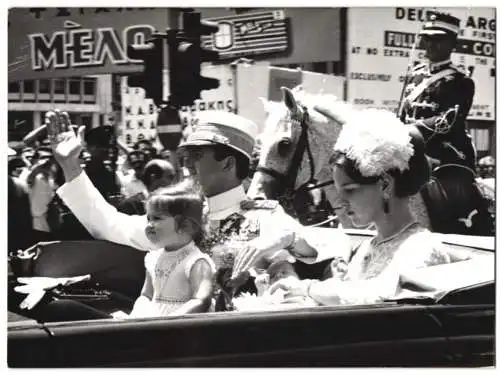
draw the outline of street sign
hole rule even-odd
[[[219,59],[224,60],[260,55],[283,53],[289,52],[290,42],[289,43],[290,23],[283,10],[271,11],[205,19],[209,21],[217,23],[219,27],[219,31],[211,36],[204,36],[202,40],[205,47],[219,52]]]
[[[19,80],[115,73],[119,74],[137,72],[141,70],[141,66],[128,57],[126,49],[128,44],[144,44],[156,30],[163,31],[168,27],[167,21],[169,12],[167,8],[57,8],[53,7],[39,8],[9,8],[8,21],[8,82]]]
[[[178,109],[175,107],[170,106],[163,108],[158,112],[157,123],[157,130],[158,136],[164,148],[172,151],[176,150],[182,137],[183,127],[182,127]]]

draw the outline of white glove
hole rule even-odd
[[[114,311],[116,312],[111,313],[111,316],[115,319],[126,319],[130,318],[129,314],[126,313],[120,310],[118,311]]]
[[[44,296],[47,290],[49,290],[59,285],[63,285],[64,286],[74,284],[78,282],[90,279],[90,274],[74,277],[61,278],[39,277],[20,277],[16,280],[20,283],[25,285],[16,286],[14,290],[19,293],[28,295],[19,305],[21,309],[26,309],[30,310],[37,305]]]

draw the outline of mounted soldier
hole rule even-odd
[[[427,206],[433,230],[437,232],[482,235],[490,235],[493,227],[482,196],[475,183],[476,153],[467,129],[466,119],[472,104],[475,91],[474,81],[461,69],[451,62],[451,53],[455,49],[460,28],[460,20],[450,15],[434,13],[420,31],[421,44],[425,51],[426,62],[416,65],[406,77],[398,116],[404,123],[415,126],[423,136],[426,142],[425,150],[433,169],[432,181],[424,188],[422,194]]]

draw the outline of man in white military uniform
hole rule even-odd
[[[306,263],[316,263],[332,257],[327,248],[314,249],[310,239],[304,240],[305,235],[300,224],[284,212],[276,201],[251,201],[246,197],[242,183],[248,173],[251,152],[254,146],[258,127],[252,122],[235,114],[219,111],[209,111],[199,115],[197,126],[179,146],[179,150],[186,153],[188,161],[194,169],[208,201],[208,218],[210,229],[205,244],[209,249],[233,239],[244,243],[253,240],[251,250],[244,251],[242,257],[237,257],[232,274],[233,278],[255,264],[261,259],[273,254],[278,250],[286,247],[300,260]],[[56,192],[85,227],[94,237],[134,247],[140,250],[152,250],[157,248],[147,239],[144,230],[147,223],[146,216],[128,215],[120,213],[103,198],[92,184],[79,164],[78,157],[81,147],[81,137],[69,132],[53,142],[54,154],[64,173],[67,182]],[[345,235],[339,232],[339,241],[345,243]],[[58,116],[53,116],[51,121],[57,121]]]

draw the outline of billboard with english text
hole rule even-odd
[[[348,100],[358,106],[383,108],[396,111],[398,106],[406,71],[410,60],[411,50],[417,35],[423,24],[434,11],[447,13],[459,18],[461,21],[456,50],[452,55],[452,61],[468,73],[474,81],[476,90],[472,107],[469,113],[469,119],[495,121],[496,37],[496,27],[495,8],[478,7],[460,8],[433,8],[379,7],[348,8],[347,69],[347,92]],[[424,60],[424,50],[416,48],[416,63]]]

